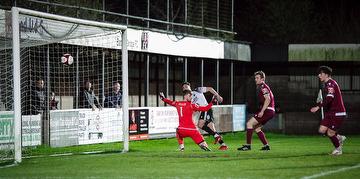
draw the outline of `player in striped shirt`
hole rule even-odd
[[[200,115],[198,122],[198,127],[205,131],[211,135],[215,138],[214,144],[219,143],[220,145],[219,150],[227,150],[228,148],[226,144],[224,142],[221,136],[216,130],[214,124],[213,110],[211,109],[205,112],[201,112]],[[208,104],[206,98],[205,99],[204,93],[208,92],[212,93],[218,102],[222,102],[223,98],[211,87],[198,87],[193,91],[192,92],[192,103],[194,103],[200,106],[205,106]],[[183,91],[184,90],[191,90],[191,87],[189,82],[184,82],[182,86]]]

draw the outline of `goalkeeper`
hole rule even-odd
[[[228,148],[224,141],[223,140],[220,134],[216,131],[214,123],[213,110],[211,109],[205,112],[201,112],[200,115],[198,122],[198,127],[205,131],[214,137],[214,138],[215,139],[214,144],[220,143],[220,146],[219,150],[227,150]],[[193,91],[192,92],[192,103],[194,103],[201,106],[205,106],[208,104],[204,95],[204,93],[211,92],[218,102],[222,102],[223,98],[211,87],[198,87]],[[182,85],[182,89],[185,90],[191,90],[190,83],[185,81]]]
[[[178,113],[179,119],[179,125],[176,131],[176,136],[178,140],[179,146],[180,151],[184,151],[184,140],[182,140],[186,137],[190,137],[195,143],[199,145],[200,148],[206,151],[210,151],[206,142],[203,137],[197,129],[195,124],[192,119],[192,115],[194,111],[205,111],[209,110],[212,106],[212,102],[210,103],[206,106],[199,106],[196,104],[191,103],[192,96],[190,90],[184,90],[183,93],[184,101],[173,101],[166,98],[162,92],[160,94],[160,99],[164,101],[166,103],[172,106],[176,107]]]

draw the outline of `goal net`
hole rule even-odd
[[[128,119],[123,117],[128,115],[127,63],[126,32],[126,27],[118,25],[71,18],[18,8],[13,8],[12,12],[6,11],[0,11],[0,157],[2,161],[14,160],[20,163],[22,156],[32,155],[30,151],[38,146],[60,147],[104,143],[109,143],[123,141],[122,145],[109,145],[109,149],[102,147],[98,150],[111,150],[128,151]],[[60,150],[56,151],[71,153],[77,152],[92,152],[100,147],[88,145],[88,147],[73,147],[71,151]]]

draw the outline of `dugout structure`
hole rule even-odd
[[[127,26],[98,22],[73,18],[13,7],[11,12],[5,11],[1,12],[1,19],[0,26],[1,30],[0,49],[1,53],[0,68],[0,103],[0,121],[3,125],[0,141],[0,156],[2,160],[13,158],[16,163],[21,162],[22,156],[22,150],[25,144],[24,140],[30,139],[30,143],[25,143],[31,146],[34,140],[41,140],[41,144],[49,144],[50,116],[50,94],[55,91],[55,98],[58,102],[57,106],[59,110],[79,108],[79,98],[84,82],[89,79],[92,83],[95,94],[103,106],[106,94],[110,93],[114,81],[120,82],[122,94],[122,118],[127,119],[128,113],[128,62],[127,39]],[[35,85],[38,79],[42,79],[45,83],[43,91],[44,95],[44,103],[43,114],[33,114],[32,109],[36,103],[32,95],[36,89]],[[128,134],[128,119],[123,121],[123,152],[129,151]],[[61,63],[61,57],[68,52],[74,57],[74,63],[68,66]],[[41,128],[28,128],[24,129],[24,125],[34,124],[38,120]],[[34,136],[34,134],[41,131],[41,136]]]

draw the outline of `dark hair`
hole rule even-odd
[[[183,93],[184,96],[188,94],[192,94],[193,93],[189,90],[184,90]]]
[[[323,73],[324,73],[330,76],[332,75],[332,68],[331,68],[327,66],[320,66],[318,69],[318,74]]]
[[[189,82],[184,82],[183,81],[182,86],[184,85],[187,85],[191,86]]]
[[[261,78],[264,79],[265,79],[265,73],[262,71],[257,71],[253,74],[255,75],[253,76],[260,75]]]
[[[36,81],[45,81],[43,79],[39,77],[40,78],[36,78]]]

